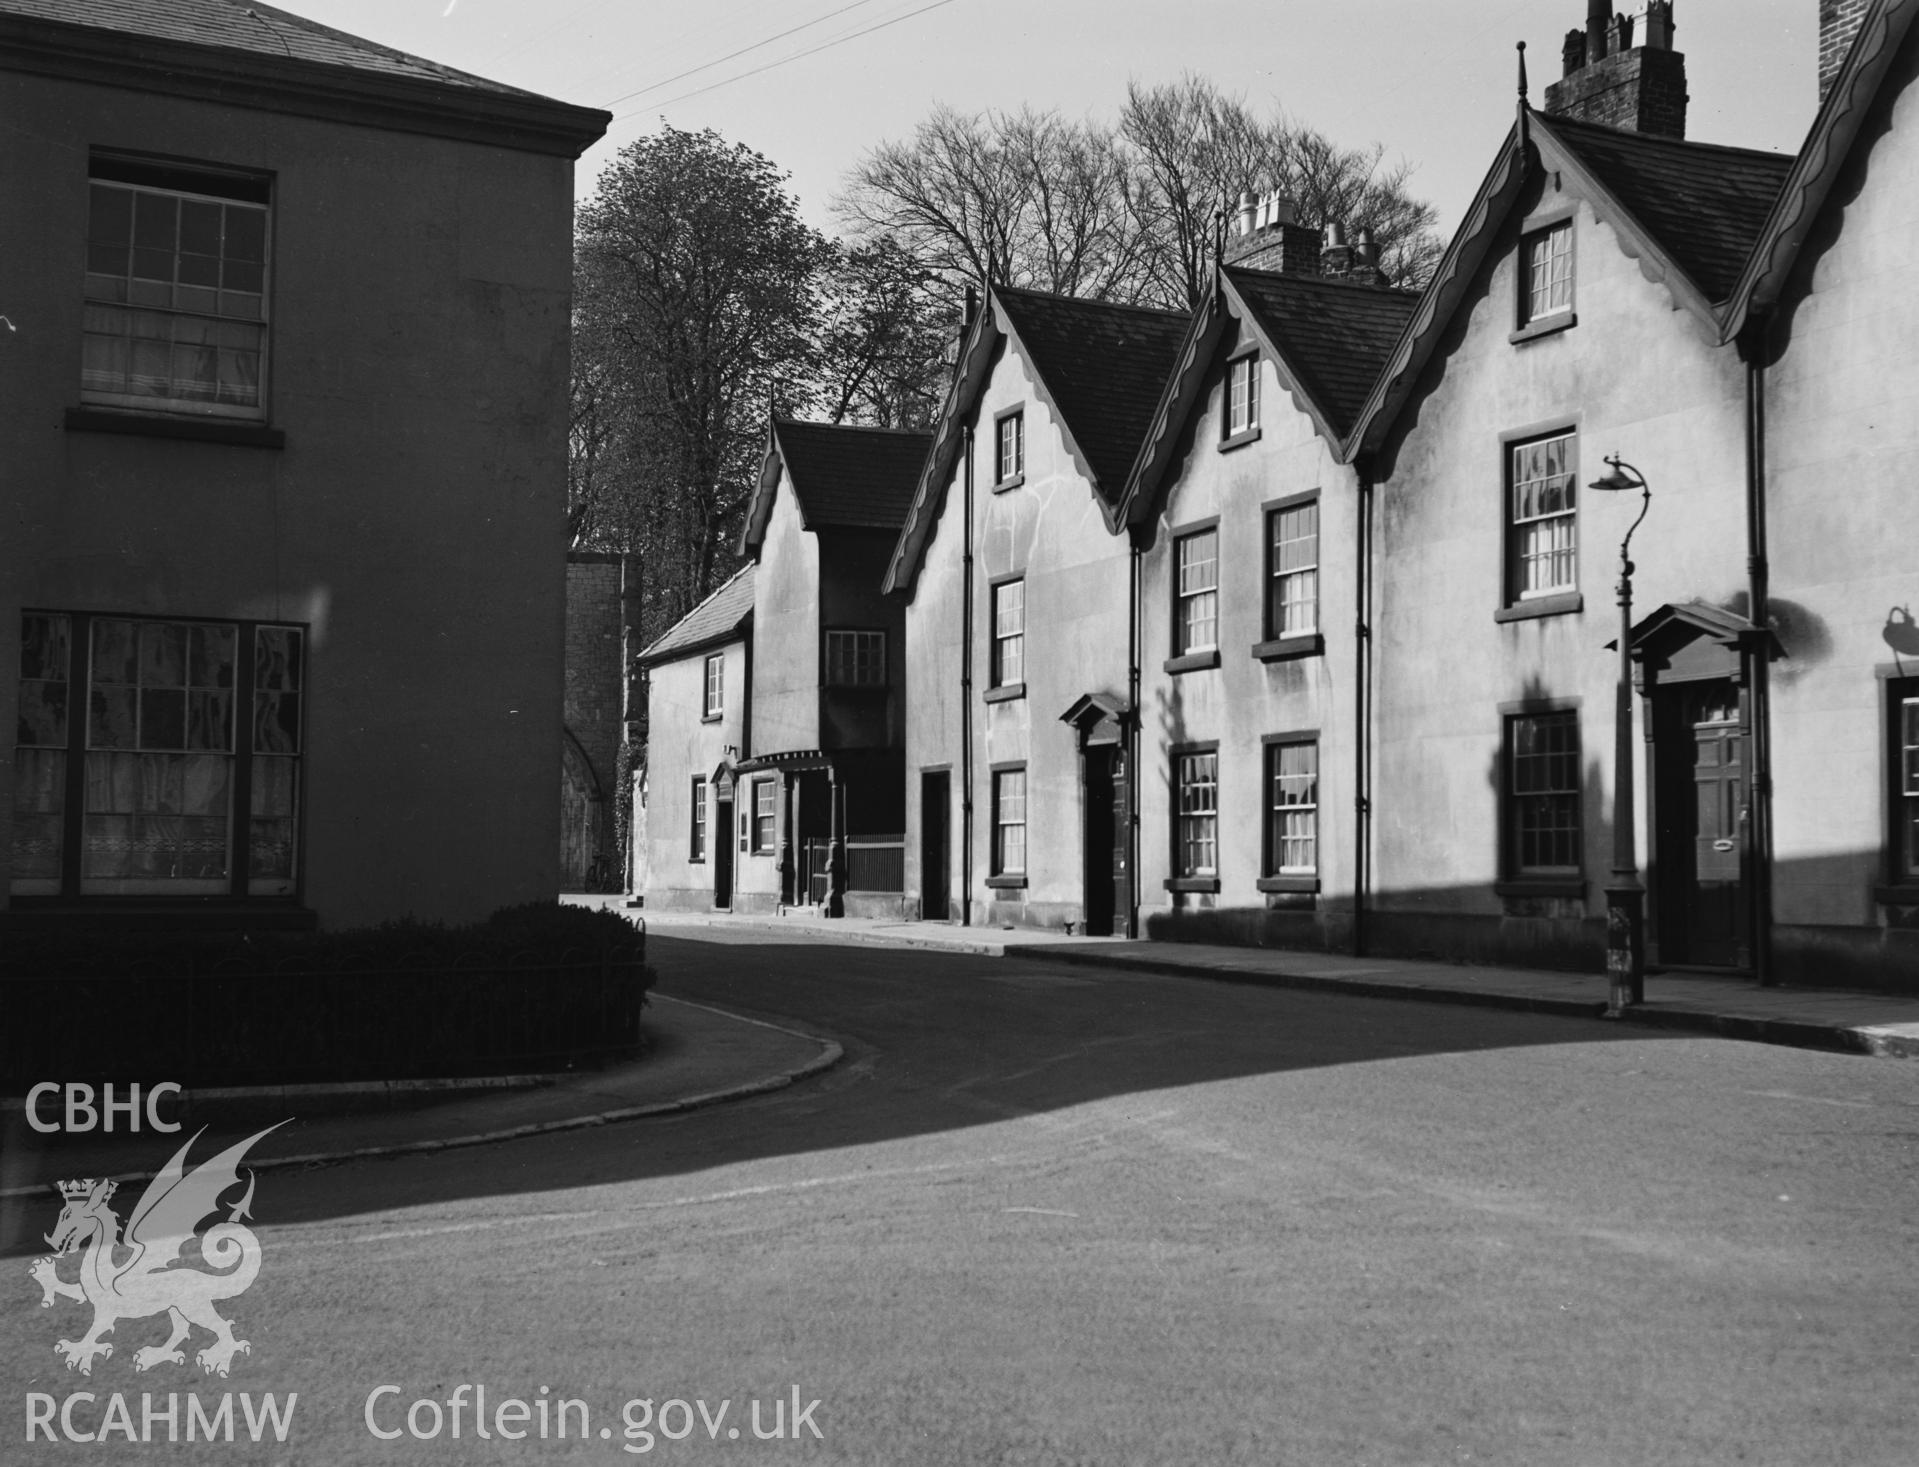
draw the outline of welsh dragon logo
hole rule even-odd
[[[91,1375],[96,1357],[110,1357],[114,1346],[102,1339],[119,1321],[167,1313],[173,1330],[164,1343],[142,1347],[134,1353],[135,1370],[145,1371],[163,1363],[185,1364],[181,1345],[196,1324],[216,1337],[196,1358],[206,1372],[227,1376],[234,1355],[251,1352],[250,1342],[236,1338],[232,1323],[215,1311],[214,1302],[243,1294],[258,1274],[262,1255],[257,1235],[240,1221],[249,1216],[255,1181],[249,1171],[245,1194],[229,1207],[227,1219],[196,1235],[197,1224],[220,1208],[219,1198],[239,1182],[239,1164],[248,1150],[277,1126],[267,1128],[188,1171],[184,1159],[204,1128],[187,1141],[149,1184],[128,1218],[123,1240],[119,1219],[109,1205],[117,1184],[109,1180],[84,1179],[58,1183],[64,1205],[53,1232],[45,1238],[56,1255],[35,1260],[28,1271],[43,1291],[42,1308],[51,1307],[58,1296],[94,1306],[93,1324],[81,1340],[61,1339],[54,1347],[69,1367]],[[57,1271],[62,1260],[80,1251],[77,1283],[62,1279]],[[191,1267],[182,1252],[193,1242],[206,1269]]]

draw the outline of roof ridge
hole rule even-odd
[[[1535,120],[1541,120],[1554,129],[1570,128],[1587,130],[1634,140],[1642,144],[1699,150],[1742,154],[1749,157],[1790,163],[1796,159],[1797,153],[1788,153],[1733,144],[1715,143],[1686,138],[1673,138],[1585,120],[1535,113]]]
[[[995,293],[1002,296],[1015,295],[1041,300],[1094,307],[1111,310],[1133,312],[1182,319],[1190,318],[1192,312],[1123,302],[1109,301],[1066,293],[1040,291],[1024,287],[994,286]]]
[[[794,418],[783,418],[775,415],[773,419],[775,426],[830,429],[836,431],[883,433],[902,435],[930,436],[934,430],[930,428],[914,428],[827,422]]]
[[[1331,290],[1354,290],[1367,291],[1376,295],[1416,303],[1422,293],[1416,289],[1390,284],[1372,282],[1345,277],[1259,269],[1255,267],[1228,264],[1222,267],[1229,274],[1248,275],[1264,279],[1278,279],[1290,284],[1320,287]]]

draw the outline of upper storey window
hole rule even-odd
[[[995,486],[1009,486],[1023,479],[1024,456],[1023,411],[1015,410],[1000,416],[996,424]]]
[[[270,222],[269,183],[266,177],[98,155],[91,162],[81,386],[83,402],[110,406],[250,419],[265,417]]]
[[[1577,439],[1569,432],[1507,446],[1508,544],[1508,598],[1515,601],[1574,592],[1577,586]]]
[[[1258,393],[1259,359],[1257,355],[1244,355],[1228,363],[1226,382],[1225,436],[1230,439],[1249,433],[1258,427],[1259,417]]]
[[[1572,314],[1574,281],[1572,221],[1568,219],[1526,236],[1522,243],[1524,274],[1521,327],[1563,321]]]

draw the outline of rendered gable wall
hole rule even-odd
[[[1229,332],[1209,372],[1208,394],[1170,471],[1171,483],[1143,564],[1143,724],[1140,779],[1140,904],[1144,936],[1296,946],[1339,946],[1348,940],[1351,898],[1352,684],[1356,494],[1353,470],[1339,462],[1285,388],[1270,357],[1260,363],[1259,438],[1222,451],[1225,365],[1229,354],[1254,339],[1243,327],[1237,344]],[[1261,662],[1252,647],[1265,639],[1267,505],[1316,490],[1320,515],[1319,624],[1324,652]],[[1269,735],[1316,733],[1319,759],[1319,889],[1264,892],[1266,811],[1264,739]],[[1174,540],[1185,527],[1218,519],[1220,652],[1218,667],[1170,674],[1176,571]],[[1217,741],[1219,754],[1218,891],[1170,891],[1177,831],[1173,760],[1180,746]]]
[[[1605,472],[1602,456],[1616,452],[1643,471],[1655,488],[1651,510],[1634,543],[1636,618],[1664,603],[1696,598],[1724,606],[1742,595],[1745,577],[1741,367],[1734,349],[1707,347],[1695,321],[1621,249],[1615,230],[1543,179],[1521,213],[1538,218],[1573,209],[1577,325],[1515,345],[1518,228],[1508,228],[1390,453],[1377,491],[1373,903],[1369,940],[1382,950],[1559,966],[1596,967],[1603,945],[1604,885],[1610,864],[1615,692],[1619,543],[1640,507],[1639,495],[1600,495],[1584,487]],[[1513,875],[1502,858],[1503,725],[1508,714],[1549,709],[1577,709],[1581,768],[1581,870],[1557,891],[1495,890]],[[1506,442],[1569,427],[1578,430],[1578,610],[1503,621]]]
[[[1782,356],[1767,374],[1768,528],[1774,620],[1787,655],[1774,669],[1775,901],[1781,974],[1788,982],[1919,981],[1919,890],[1887,888],[1887,785],[1896,775],[1898,751],[1889,747],[1884,693],[1888,680],[1919,675],[1913,639],[1900,631],[1902,615],[1919,616],[1919,549],[1911,524],[1919,499],[1919,301],[1911,284],[1919,214],[1919,44],[1910,38],[1885,85],[1881,107],[1806,250],[1774,337]]]

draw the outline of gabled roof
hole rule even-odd
[[[1297,389],[1307,393],[1329,429],[1342,436],[1352,425],[1386,359],[1418,303],[1418,294],[1339,279],[1228,268],[1222,272],[1230,296],[1248,310],[1258,333],[1282,360]]]
[[[453,136],[482,136],[488,141],[575,157],[603,133],[611,114],[572,106],[385,46],[254,0],[0,0],[0,67],[202,97],[226,103]]]
[[[748,511],[742,544],[749,554],[757,550],[763,538],[783,469],[792,483],[805,528],[871,529],[897,532],[904,523],[920,473],[933,442],[932,432],[805,422],[775,418],[770,422],[768,444],[758,485]]]
[[[1861,143],[1866,121],[1875,109],[1898,57],[1918,36],[1919,0],[1877,0],[1860,25],[1845,63],[1834,80],[1768,216],[1736,286],[1721,312],[1721,340],[1730,341],[1740,333],[1752,311],[1767,309],[1781,297],[1803,245],[1843,169]]]
[[[1225,267],[1194,316],[1144,438],[1122,499],[1122,514],[1133,524],[1152,514],[1182,431],[1207,394],[1208,373],[1229,317],[1237,317],[1274,363],[1279,379],[1337,456],[1345,437],[1420,298],[1414,293],[1336,278]]]
[[[1126,482],[1136,452],[1190,319],[1179,313],[1011,289],[995,291],[995,299],[1051,407],[1064,426],[1077,459],[1105,503],[1116,504]]]
[[[1521,102],[1519,120],[1504,140],[1481,187],[1347,437],[1346,458],[1377,447],[1408,402],[1455,314],[1470,300],[1481,266],[1502,239],[1535,168],[1560,173],[1568,190],[1584,199],[1649,278],[1663,283],[1677,306],[1690,312],[1708,340],[1721,340],[1722,309],[1794,163],[1790,156],[1668,139],[1540,114]]]
[[[1539,123],[1571,150],[1701,289],[1706,298],[1716,303],[1729,297],[1793,163],[1791,155],[1680,141],[1557,117],[1541,119]]]
[[[673,660],[737,638],[750,626],[754,605],[754,563],[749,562],[641,653],[636,660],[645,667]]]
[[[942,510],[963,438],[1002,347],[1020,354],[1111,530],[1118,531],[1119,506],[1137,450],[1179,350],[1189,319],[1185,314],[993,286],[961,345],[957,368],[884,585],[887,592],[910,589]]]

